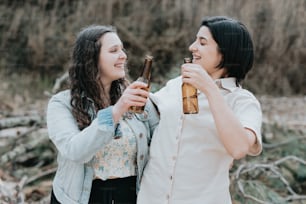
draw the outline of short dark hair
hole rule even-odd
[[[253,43],[250,35],[245,25],[238,21],[228,17],[224,16],[217,16],[213,17],[208,17],[203,19],[201,25],[208,27],[214,39],[218,45],[218,48],[223,57],[221,63],[216,67],[221,68],[225,68],[227,71],[228,77],[235,77],[238,83],[239,82],[244,79],[246,75],[253,65],[254,56],[254,52]]]

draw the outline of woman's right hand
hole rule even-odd
[[[197,64],[186,63],[181,66],[181,73],[183,82],[190,84],[205,94],[207,94],[207,93],[212,86],[215,86],[215,82],[214,82],[212,77],[209,74],[201,65]]]
[[[129,107],[134,106],[143,106],[146,104],[148,96],[149,96],[149,92],[144,89],[146,89],[148,85],[144,83],[139,81],[136,81],[132,83],[126,88],[117,102],[113,107],[113,119],[115,123],[117,123],[122,115],[126,112],[128,111]]]

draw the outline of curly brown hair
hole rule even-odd
[[[69,70],[69,76],[71,95],[71,99],[72,113],[76,120],[79,128],[81,130],[89,126],[92,120],[92,115],[89,114],[90,108],[93,108],[95,112],[100,109],[106,108],[107,106],[115,104],[120,97],[123,91],[127,87],[128,81],[124,78],[113,81],[111,87],[109,95],[110,95],[110,99],[107,97],[102,97],[106,95],[103,85],[100,81],[100,76],[101,74],[98,67],[100,49],[102,45],[100,40],[103,35],[110,32],[116,33],[115,28],[110,26],[92,25],[82,30],[78,35],[74,44],[72,55],[72,61]]]

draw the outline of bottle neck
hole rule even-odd
[[[138,81],[144,82],[145,83],[149,85],[150,81],[150,79],[142,77],[141,75],[137,80]]]
[[[151,70],[152,60],[145,59],[144,65],[143,66],[142,73],[139,78],[139,80],[141,79],[142,81],[148,83],[146,82],[150,81],[151,74]]]

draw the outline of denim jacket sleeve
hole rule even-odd
[[[98,117],[92,121],[92,123],[86,128],[80,131],[74,118],[71,111],[70,98],[70,92],[64,91],[56,95],[51,98],[48,104],[47,113],[47,123],[49,135],[50,138],[55,145],[59,153],[63,157],[72,161],[79,163],[85,163],[91,160],[95,153],[105,145],[109,143],[114,137],[115,127],[113,122],[112,113],[112,106],[109,107],[98,112]]]
[[[155,129],[158,126],[159,122],[159,115],[158,111],[157,106],[154,105],[153,101],[149,98],[147,103],[145,109],[148,114],[148,120],[150,132],[151,137],[152,136]]]

